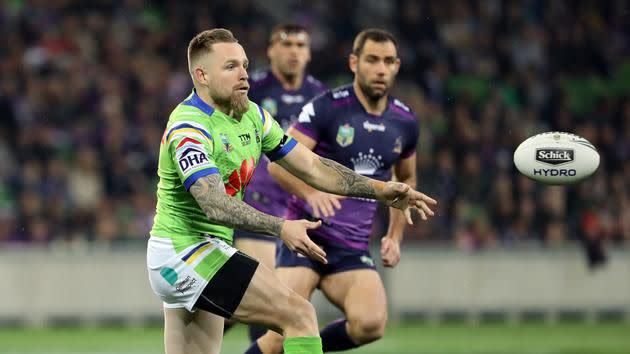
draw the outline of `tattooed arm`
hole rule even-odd
[[[191,186],[190,191],[207,216],[212,222],[232,228],[278,236],[282,239],[289,249],[326,264],[326,253],[309,238],[306,231],[318,227],[322,224],[305,220],[286,220],[263,213],[241,201],[226,194],[223,182],[219,174],[212,174],[207,176],[200,178]]]
[[[423,220],[435,214],[430,206],[437,204],[435,200],[403,183],[390,181],[384,182],[372,179],[358,174],[346,167],[336,162],[319,156],[301,144],[297,144],[285,157],[274,162],[312,187],[325,192],[341,195],[374,199],[383,201],[389,206],[402,210],[408,223],[413,224],[410,213],[412,209],[417,210]],[[274,169],[280,168],[270,163],[269,170],[274,176]]]
[[[304,182],[312,187],[325,192],[341,195],[383,200],[382,191],[385,187],[386,183],[363,176],[358,174],[346,167],[332,160],[321,157],[317,155],[301,144],[298,144],[286,157],[280,160],[276,161],[277,165],[270,163],[269,170],[274,177],[281,176],[280,166]],[[300,134],[294,131],[292,134]]]
[[[253,232],[262,233],[270,235],[280,236],[284,220],[280,218],[263,213],[243,202],[226,194],[223,182],[219,174],[211,174],[197,180],[190,188],[190,192],[194,197],[199,205],[211,221],[231,228],[247,230]]]

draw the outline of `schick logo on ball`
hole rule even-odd
[[[536,161],[552,165],[558,165],[574,161],[574,149],[545,148],[541,149],[536,149]]]

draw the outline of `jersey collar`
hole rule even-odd
[[[205,113],[210,117],[213,113],[215,109],[202,100],[197,94],[195,89],[194,88],[190,97],[182,103],[185,105],[187,105],[195,107],[199,109]]]

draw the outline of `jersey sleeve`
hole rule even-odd
[[[326,96],[318,96],[317,98],[312,100],[303,107],[299,115],[297,120],[292,127],[304,134],[317,141],[329,124],[329,117],[328,110],[326,108],[325,100]]]
[[[297,144],[296,140],[286,135],[283,130],[277,122],[266,110],[259,106],[258,108],[262,121],[263,126],[262,131],[262,152],[272,161],[274,161],[282,158],[292,150]]]
[[[190,122],[180,121],[173,124],[166,132],[164,138],[164,143],[168,145],[169,158],[173,161],[178,174],[187,191],[199,178],[216,173],[220,173],[213,158],[213,138],[201,124],[194,122]]]
[[[413,117],[416,119],[410,120],[408,126],[406,130],[407,134],[407,138],[403,145],[403,147],[400,158],[406,158],[412,155],[416,152],[417,145],[419,140],[419,132],[420,126],[417,117]]]

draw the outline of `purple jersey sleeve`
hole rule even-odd
[[[330,122],[333,118],[328,109],[327,99],[328,95],[324,94],[317,97],[305,105],[302,109],[297,120],[293,125],[293,127],[302,133],[308,136],[314,140],[318,141],[330,124]]]
[[[400,157],[403,159],[408,158],[416,152],[417,146],[419,139],[419,123],[417,119],[409,120],[409,128],[406,130],[407,134],[407,139],[405,139],[405,143],[402,150]]]

